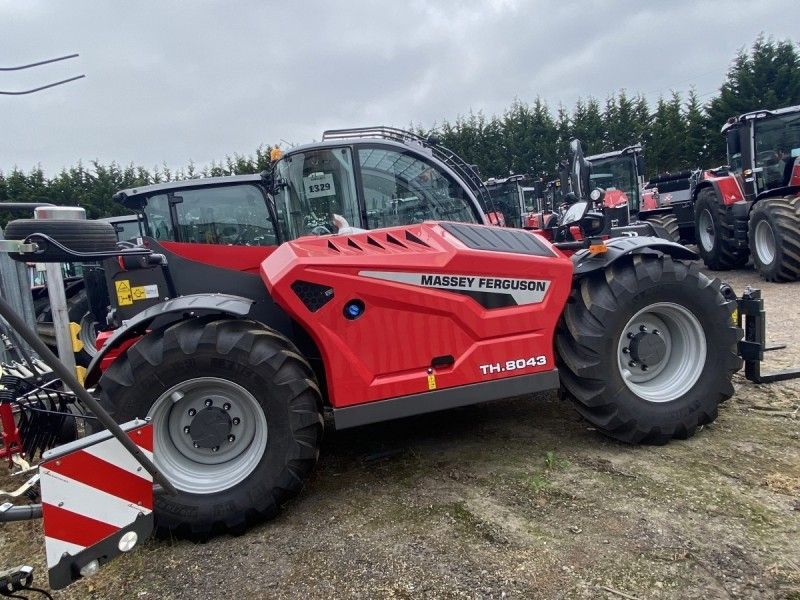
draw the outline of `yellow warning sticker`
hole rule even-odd
[[[437,387],[435,375],[431,373],[427,375],[427,379],[428,387],[429,390],[435,390]]]
[[[159,294],[157,285],[148,285],[144,286],[131,287],[131,294],[133,302],[147,299],[158,298]]]
[[[738,325],[739,316],[738,309],[734,309],[734,310],[731,316],[732,324],[736,326],[737,325]]]
[[[127,306],[133,304],[133,299],[131,293],[130,280],[120,280],[115,282],[115,286],[117,297],[117,302],[119,306]]]

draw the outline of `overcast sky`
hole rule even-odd
[[[487,114],[500,113],[516,98],[532,102],[538,95],[555,109],[561,103],[571,107],[578,97],[592,95],[602,100],[618,89],[644,93],[651,101],[673,89],[685,91],[693,84],[705,102],[721,83],[736,50],[751,45],[760,31],[780,39],[800,40],[800,12],[797,0],[718,1],[680,0],[517,1],[513,0],[453,1],[263,1],[115,2],[0,0],[0,68],[76,52],[80,58],[19,73],[0,73],[0,90],[20,90],[85,72],[83,80],[26,97],[0,96],[0,171],[16,166],[26,170],[40,162],[49,175],[82,159],[180,167],[192,159],[200,166],[235,152],[252,153],[258,145],[278,142],[305,143],[319,138],[324,128],[384,124],[405,127],[411,122],[427,126],[481,109]]]

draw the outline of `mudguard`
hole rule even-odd
[[[87,369],[84,386],[89,387],[99,379],[101,362],[107,353],[132,336],[142,334],[155,319],[172,314],[196,313],[211,314],[217,313],[241,318],[248,315],[255,301],[247,298],[226,294],[192,294],[165,301],[150,307],[124,322],[106,341],[104,345],[95,356]]]
[[[730,174],[721,176],[715,175],[713,171],[706,171],[702,180],[699,182],[692,195],[695,202],[701,190],[709,187],[713,189],[718,199],[725,207],[747,198],[737,178]]]
[[[778,197],[787,196],[800,193],[800,185],[790,185],[782,187],[769,189],[759,193],[756,197],[756,201],[770,197]],[[795,167],[796,171],[799,167]]]
[[[583,277],[595,271],[604,269],[622,257],[634,254],[665,255],[684,260],[695,260],[699,258],[698,254],[682,245],[671,241],[656,237],[622,237],[609,239],[606,243],[608,249],[605,253],[593,254],[588,250],[582,250],[571,256],[574,264],[573,279]]]

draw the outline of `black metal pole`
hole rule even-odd
[[[5,511],[0,512],[0,523],[37,519],[42,517],[42,504],[30,504],[32,505],[18,506],[13,506]]]
[[[0,67],[0,71],[14,71],[23,70],[34,67],[53,63],[78,57],[79,55],[77,52],[72,54],[50,59],[48,59],[24,65],[12,67]]]
[[[114,420],[102,407],[85,389],[76,378],[38,337],[11,308],[4,299],[0,296],[0,314],[17,333],[21,336],[62,381],[92,412],[97,418],[123,446],[153,477],[164,489],[168,493],[174,496],[178,493],[176,489],[132,440],[128,437]]]
[[[0,91],[0,95],[9,95],[14,96],[31,94],[37,92],[54,87],[84,78],[86,75],[80,75],[45,85],[30,89],[17,91]]]

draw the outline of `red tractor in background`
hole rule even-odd
[[[482,183],[493,200],[494,208],[502,213],[504,217],[504,225],[520,228],[539,228],[539,222],[536,215],[549,209],[544,204],[544,183],[542,179],[536,179],[528,175],[518,174],[502,178],[490,178]]]
[[[800,278],[800,139],[800,105],[774,110],[758,110],[730,119],[721,130],[727,141],[728,166],[701,172],[694,190],[696,234],[698,249],[706,265],[711,269],[722,270],[744,266],[751,254],[756,269],[765,280],[779,282],[794,281]]]
[[[592,185],[604,189],[603,206],[612,226],[628,225],[635,222],[648,223],[654,226],[658,235],[681,243],[692,243],[694,226],[693,204],[686,194],[680,194],[674,183],[674,176],[661,176],[644,183],[645,166],[642,146],[637,143],[624,149],[586,157],[592,168]],[[682,174],[678,179],[682,184]]]

